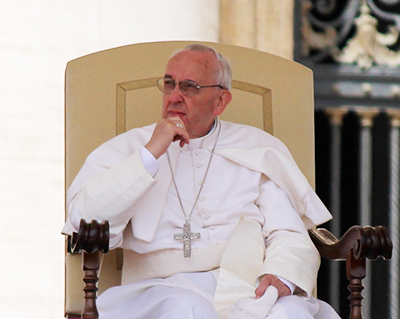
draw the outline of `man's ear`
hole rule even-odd
[[[232,93],[228,90],[220,90],[223,92],[221,92],[217,106],[215,107],[213,112],[215,116],[218,116],[223,113],[223,112],[228,104],[231,102],[232,98]]]

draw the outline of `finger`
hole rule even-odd
[[[256,298],[259,298],[264,294],[267,287],[271,285],[269,278],[264,277],[261,281],[259,285],[255,290]]]
[[[175,126],[179,128],[182,128],[183,130],[184,126],[183,123],[177,122],[179,123],[175,123]]]
[[[291,292],[288,286],[287,286],[283,283],[278,286],[280,287],[276,286],[275,287],[277,288],[278,292],[278,298],[281,298],[282,297],[291,295]]]
[[[185,144],[189,144],[189,141],[184,139],[183,138],[180,142],[180,147],[182,148]]]
[[[255,289],[256,298],[260,298],[265,292],[267,288],[271,285],[277,288],[278,292],[278,297],[281,297],[286,296],[291,294],[291,292],[288,286],[276,277],[276,276],[268,274],[264,276],[260,282],[260,283],[256,290]]]
[[[181,128],[185,128],[185,126],[182,120],[180,119],[182,118],[176,117],[173,117],[165,119],[165,121],[174,125],[177,127]]]
[[[177,133],[174,137],[173,141],[175,142],[176,141],[180,140],[180,147],[182,147],[186,144],[189,144],[189,138],[187,134],[182,134],[184,135],[178,134]]]
[[[180,147],[182,147],[186,144],[189,144],[190,137],[189,136],[188,132],[187,132],[183,122],[181,121],[180,121],[172,123],[175,125],[174,130],[177,134],[174,136],[173,141],[177,141],[180,140]]]
[[[276,277],[271,279],[271,285],[277,288],[278,292],[278,298],[283,297],[291,294],[291,292],[288,286],[283,282],[277,278]]]
[[[263,296],[263,295],[265,292],[266,288],[264,286],[264,288],[259,286],[259,288],[258,286],[255,292],[256,299],[258,299]]]

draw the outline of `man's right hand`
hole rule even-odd
[[[171,143],[175,141],[180,140],[180,145],[182,148],[185,144],[189,144],[189,135],[182,120],[178,117],[172,117],[170,118],[164,119],[158,122],[151,138],[149,142],[145,146],[153,155],[157,159],[166,152]]]

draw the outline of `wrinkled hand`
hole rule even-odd
[[[256,299],[260,298],[265,292],[267,288],[271,285],[277,288],[278,292],[278,298],[280,298],[286,296],[291,295],[291,292],[287,285],[285,284],[275,276],[273,275],[268,274],[263,277],[255,291],[256,297]]]
[[[182,120],[178,117],[172,117],[170,118],[164,119],[158,122],[151,138],[149,142],[145,146],[153,155],[156,158],[158,158],[166,152],[171,143],[180,140],[180,145],[182,148],[185,144],[189,144],[189,135]]]

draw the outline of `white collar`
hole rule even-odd
[[[185,144],[181,149],[183,151],[190,151],[194,149],[199,149],[203,148],[212,149],[215,143],[215,139],[217,138],[218,134],[216,134],[217,128],[221,125],[220,120],[216,118],[212,127],[208,133],[202,137],[191,139],[190,140],[189,144]],[[179,144],[179,140],[173,144],[180,148]]]

